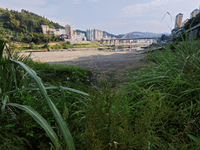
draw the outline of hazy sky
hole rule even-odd
[[[21,11],[23,9],[30,11],[45,17],[64,26],[68,24],[72,25],[75,29],[87,30],[85,29],[98,29],[109,32],[115,34],[121,34],[128,33],[134,31],[145,31],[159,33],[167,32],[169,33],[171,32],[170,28],[173,29],[175,24],[174,18],[179,13],[183,13],[184,15],[183,21],[184,20],[190,17],[190,14],[194,9],[199,8],[200,0],[0,0],[0,7],[5,8]],[[167,14],[162,21],[162,17],[168,12],[171,14],[173,18],[172,18]]]

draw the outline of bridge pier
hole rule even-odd
[[[114,40],[114,47],[116,45],[116,41],[118,40]]]

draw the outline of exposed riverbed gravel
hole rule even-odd
[[[135,52],[129,51],[125,51],[121,52],[121,51],[115,52],[111,52],[95,50],[90,49],[92,50],[85,50],[67,51],[63,51],[43,52],[33,52],[31,56],[31,58],[35,61],[47,62],[51,64],[52,64],[73,65],[89,69],[93,72],[97,72],[100,71],[102,75],[100,76],[106,78],[111,74],[115,74],[115,78],[118,78],[121,72],[123,72],[127,69],[129,69],[133,67],[145,66],[148,64],[145,62],[140,60],[144,58],[145,58],[146,54],[141,54],[140,51],[133,51]]]

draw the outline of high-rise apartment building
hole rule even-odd
[[[74,36],[73,31],[73,27],[69,25],[66,25],[65,28],[65,34],[69,37],[67,38],[73,40],[74,39],[73,34]]]
[[[90,41],[101,40],[103,37],[103,31],[95,29],[88,29],[87,32],[87,40]]]
[[[196,17],[197,14],[199,14],[199,9],[195,9],[195,10],[191,12],[190,17],[190,19],[194,17]]]
[[[190,17],[190,19],[194,17],[196,17],[197,14],[199,14],[199,9],[195,9],[195,10],[191,12]]]
[[[182,22],[183,14],[179,13],[176,17],[175,22],[175,28],[181,28],[182,26]]]
[[[87,34],[87,40],[90,41],[94,41],[94,30],[90,29],[88,29],[87,32],[86,36]]]

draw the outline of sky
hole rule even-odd
[[[58,23],[64,26],[69,23],[74,29],[78,29],[86,31],[86,29],[97,29],[108,32],[114,34],[123,34],[135,31],[145,32],[164,33],[170,33],[174,27],[175,23],[175,18],[178,13],[183,13],[183,21],[190,17],[190,13],[195,9],[200,7],[200,0],[0,0],[0,7],[5,9],[12,10],[21,11],[21,8],[37,14],[43,16],[48,19]]]

